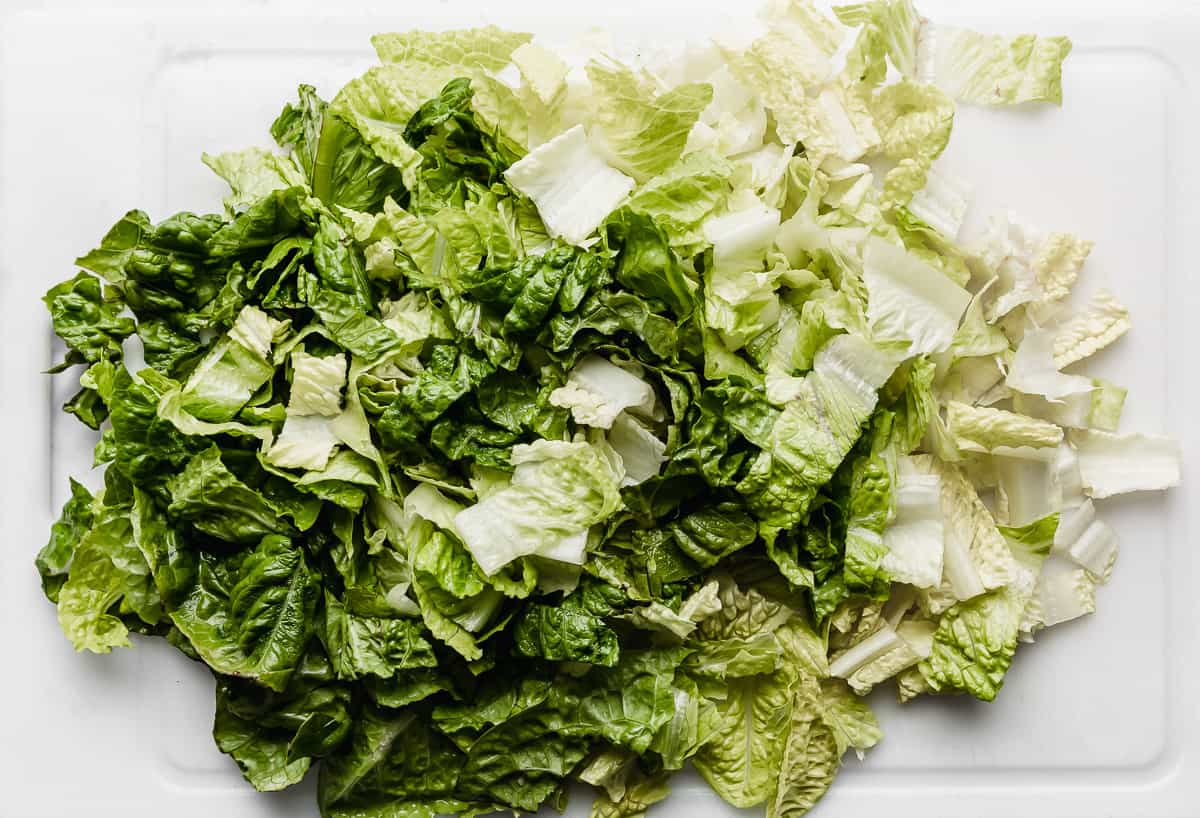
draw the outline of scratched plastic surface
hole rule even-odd
[[[0,729],[0,818],[96,818],[317,816],[312,781],[279,796],[255,794],[211,742],[212,679],[165,644],[136,640],[136,648],[104,656],[76,655],[58,631],[53,608],[41,599],[31,560],[64,498],[69,474],[93,483],[90,432],[57,409],[73,389],[70,376],[42,377],[55,351],[39,298],[122,212],[137,205],[158,218],[180,209],[217,208],[222,186],[199,162],[199,154],[267,142],[266,126],[302,80],[328,94],[373,61],[368,35],[381,30],[449,27],[490,22],[563,38],[597,25],[651,46],[662,36],[703,38],[743,5],[698,0],[619,0],[596,5],[585,17],[571,10],[584,4],[510,0],[504,3],[232,3],[216,0],[200,12],[174,1],[124,8],[74,3],[0,4],[0,635],[0,698],[6,705]],[[961,108],[947,162],[976,188],[971,221],[1005,208],[1044,228],[1074,231],[1098,242],[1086,271],[1089,287],[1111,286],[1131,308],[1136,328],[1091,367],[1130,389],[1124,428],[1174,434],[1184,445],[1185,487],[1165,496],[1136,496],[1108,503],[1105,513],[1121,535],[1122,553],[1112,583],[1101,590],[1095,616],[1054,629],[1021,651],[995,704],[928,698],[900,708],[887,690],[873,698],[887,737],[862,763],[852,757],[813,816],[1029,816],[1195,816],[1200,789],[1200,696],[1197,692],[1200,562],[1189,552],[1200,479],[1194,472],[1200,297],[1193,246],[1200,224],[1197,158],[1200,18],[1188,3],[986,2],[920,3],[931,18],[990,30],[1069,34],[1076,44],[1064,77],[1065,107],[996,112]],[[718,818],[735,815],[694,776],[682,776],[658,814]],[[582,792],[568,812],[584,816],[589,798]]]

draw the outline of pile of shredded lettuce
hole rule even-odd
[[[260,791],[295,785],[319,759],[319,808],[329,818],[525,811],[564,803],[572,781],[595,785],[594,816],[637,816],[666,796],[669,777],[690,763],[729,804],[800,816],[826,792],[847,749],[870,749],[882,734],[862,696],[887,681],[903,701],[925,693],[996,697],[1018,646],[1042,628],[1090,613],[1118,554],[1113,530],[1097,517],[1093,500],[1177,483],[1179,451],[1169,439],[1117,431],[1125,389],[1075,372],[1075,365],[1129,330],[1128,311],[1109,293],[1067,306],[1092,242],[997,216],[984,233],[961,236],[969,189],[936,162],[950,138],[956,104],[1060,103],[1065,37],[999,36],[929,24],[904,0],[842,6],[831,19],[802,0],[777,1],[764,10],[756,33],[623,62],[596,42],[557,53],[529,35],[492,28],[376,35],[380,63],[326,101],[305,85],[270,128],[278,146],[203,157],[231,189],[222,213],[151,218],[131,210],[45,299],[69,366],[85,367],[66,410],[96,431],[102,491],[76,483],[37,565],[64,632],[77,649],[107,653],[135,633],[162,636],[216,676],[215,741]]]

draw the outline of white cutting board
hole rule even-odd
[[[58,354],[39,298],[48,286],[73,274],[72,258],[90,248],[125,210],[140,206],[157,220],[179,209],[217,209],[222,185],[199,163],[199,154],[270,141],[265,128],[303,80],[328,94],[374,60],[367,38],[374,31],[494,23],[555,35],[603,24],[623,38],[703,37],[757,6],[697,0],[330,2],[141,2],[141,9],[92,2],[0,2],[0,796],[0,818],[96,818],[316,816],[312,781],[280,796],[255,794],[211,742],[212,684],[207,672],[165,645],[137,639],[136,648],[104,656],[76,655],[59,632],[53,608],[41,598],[32,561],[64,499],[69,473],[86,478],[93,438],[57,407],[74,389],[70,373],[52,380],[39,374]],[[1100,590],[1097,615],[1055,629],[1021,649],[997,702],[987,705],[961,699],[927,699],[899,708],[886,693],[873,699],[887,735],[863,763],[850,757],[816,816],[1033,818],[1200,815],[1200,705],[1197,696],[1200,565],[1191,552],[1200,481],[1196,470],[1200,284],[1197,280],[1200,18],[1192,2],[945,1],[920,4],[936,20],[991,30],[1070,34],[1076,45],[1064,71],[1064,106],[995,113],[961,108],[947,163],[977,186],[972,222],[1005,208],[1044,228],[1073,231],[1097,240],[1086,286],[1111,285],[1132,310],[1136,328],[1090,369],[1130,388],[1123,428],[1174,434],[1183,444],[1186,486],[1167,495],[1133,496],[1104,504],[1103,511],[1122,537],[1122,554],[1111,585]],[[735,814],[689,775],[657,814],[714,818]],[[586,796],[572,804],[572,815],[586,814]]]

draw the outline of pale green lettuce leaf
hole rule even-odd
[[[611,747],[600,751],[579,771],[579,779],[584,782],[603,789],[609,801],[620,801],[624,796],[632,769],[638,757],[633,753],[625,749]]]
[[[918,76],[924,81],[932,82],[959,101],[985,105],[1007,105],[1033,101],[1062,104],[1062,64],[1071,49],[1071,41],[1065,37],[1041,37],[1029,34],[1006,37],[947,26],[927,26],[922,31],[918,54]]]
[[[786,183],[794,149],[774,142],[768,142],[757,149],[734,158],[736,173],[734,184],[737,189],[744,189],[754,193],[767,207],[782,208],[787,204],[788,185]]]
[[[516,48],[531,40],[531,35],[489,27],[436,32],[379,33],[371,39],[383,63],[345,85],[331,103],[329,111],[352,124],[381,159],[405,171],[405,182],[411,187],[421,156],[402,137],[410,118],[422,104],[438,95],[451,79],[504,68]]]
[[[599,148],[611,158],[612,164],[638,181],[643,182],[663,172],[681,156],[689,134],[700,114],[712,101],[713,87],[700,83],[690,83],[660,92],[655,80],[648,72],[632,69],[615,62],[591,60],[585,68],[592,87],[594,106],[589,129]]]
[[[446,240],[432,224],[405,211],[389,196],[378,214],[349,213],[354,238],[363,248],[366,270],[373,277],[390,279],[402,274],[411,282],[429,287],[436,287],[445,274],[444,270],[448,255],[453,255],[453,248],[448,248]]]
[[[885,79],[887,71],[886,58],[903,77],[913,77],[916,71],[918,35],[923,21],[910,0],[872,0],[874,1],[834,7],[834,11],[841,22],[848,26],[862,26],[847,56],[847,71],[853,76],[871,84],[878,84]]]
[[[292,353],[291,362],[293,373],[288,408],[289,412],[302,415],[320,415],[328,417],[336,416],[341,411],[342,391],[346,385],[347,361],[343,354],[320,357],[307,354],[302,347]]]
[[[719,334],[727,349],[734,352],[777,323],[781,313],[781,304],[776,291],[780,270],[757,272],[749,269],[737,271],[727,267],[717,266],[706,275],[705,300],[705,320],[708,326]]]
[[[455,532],[454,517],[465,508],[462,504],[448,497],[436,487],[427,483],[421,483],[405,496],[403,504],[403,511],[409,518],[407,525],[411,525],[411,520],[414,516],[426,520],[447,531]]]
[[[712,102],[701,112],[700,118],[689,134],[685,153],[696,151],[713,151],[725,157],[739,156],[763,147],[767,124],[766,111],[762,104],[747,87],[736,79],[722,58],[719,51],[714,47],[701,52],[701,58],[695,61],[704,68],[684,72],[697,74],[692,79],[702,81],[713,88]]]
[[[963,180],[935,166],[927,172],[924,186],[913,193],[911,200],[907,204],[907,209],[915,217],[951,241],[956,240],[961,230],[970,201],[971,189]]]
[[[181,403],[182,409],[200,420],[219,423],[232,420],[253,395],[274,373],[271,352],[272,346],[286,330],[288,323],[275,320],[257,307],[249,306],[243,308],[230,331],[214,345],[192,372],[182,390]]]
[[[665,229],[673,248],[694,248],[705,240],[700,225],[724,204],[730,192],[730,179],[733,173],[733,166],[723,158],[707,152],[696,152],[687,155],[638,188],[627,204],[630,210],[651,217]]]
[[[298,468],[315,471],[323,471],[341,440],[334,423],[341,414],[342,392],[346,383],[346,359],[344,355],[335,355],[322,358],[309,355],[301,348],[294,351],[291,357],[293,372],[292,389],[287,409],[287,416],[281,433],[264,456],[267,462],[280,468]]]
[[[578,76],[582,71],[574,72],[556,52],[536,43],[528,43],[513,51],[512,60],[521,80],[518,94],[526,115],[528,147],[534,148],[546,142],[559,133],[583,121],[585,113],[583,109],[590,100],[591,90],[587,82],[580,82]]]
[[[821,708],[820,717],[832,728],[839,757],[853,747],[861,760],[865,750],[875,746],[883,737],[883,731],[866,702],[841,681],[834,679],[821,680]]]
[[[838,335],[827,343],[817,354],[813,370],[804,378],[798,396],[786,405],[762,439],[752,432],[751,441],[763,448],[746,476],[738,485],[738,490],[746,497],[751,510],[769,526],[788,527],[803,518],[819,488],[831,478],[860,435],[862,425],[869,417],[877,402],[877,390],[895,370],[896,359],[856,335]]]
[[[964,358],[1003,355],[1010,350],[1010,342],[1001,328],[990,323],[984,318],[983,301],[978,294],[972,300],[965,312],[948,352],[954,358]]]
[[[1024,609],[1027,600],[1010,588],[1006,587],[954,605],[939,618],[930,655],[919,664],[921,672],[932,689],[937,692],[964,691],[984,701],[992,701],[998,693],[1015,651]]]
[[[929,655],[932,624],[922,619],[900,623],[894,628],[886,622],[881,622],[876,629],[865,635],[842,651],[831,656],[829,667],[831,676],[843,679],[858,695],[865,695],[876,685],[917,664]]]
[[[961,319],[971,299],[970,293],[912,254],[878,237],[872,237],[868,242],[864,260],[863,276],[869,294],[867,310],[875,336],[882,340],[903,340],[909,342],[909,355],[924,354],[946,350],[953,341]]]
[[[1117,340],[1131,328],[1128,309],[1106,290],[1101,290],[1095,294],[1084,309],[1057,328],[1053,336],[1053,359],[1056,366],[1062,368],[1086,358]]]
[[[430,84],[435,85],[421,101],[436,95],[443,85],[464,69],[498,71],[508,64],[515,49],[532,40],[531,34],[508,31],[491,25],[478,28],[451,30],[438,32],[412,31],[397,33],[382,33],[372,36],[371,41],[382,63],[419,67],[431,76]]]
[[[554,52],[534,42],[528,42],[521,45],[512,52],[511,59],[516,66],[524,83],[528,86],[540,103],[549,107],[563,90],[569,69],[566,63]]]
[[[944,150],[948,143],[954,120],[954,103],[935,87],[904,80],[881,88],[871,100],[871,110],[880,134],[879,147],[884,156],[898,162],[907,159],[915,161],[920,168],[928,172],[933,162]],[[943,231],[948,237],[953,238],[951,233]]]
[[[669,794],[670,790],[668,785],[669,773],[663,771],[653,775],[646,775],[635,769],[623,788],[622,795],[615,800],[607,793],[601,793],[593,804],[589,818],[643,818],[651,806],[665,799]]]
[[[211,422],[200,420],[184,409],[184,399],[180,388],[172,388],[162,393],[156,408],[158,415],[172,423],[178,430],[186,435],[204,435],[231,434],[257,438],[269,447],[275,438],[271,425],[256,425],[237,421]]]
[[[1017,604],[1023,604],[1019,625],[1019,637],[1028,639],[1033,632],[1045,625],[1039,598],[1036,592],[1043,566],[1052,546],[1060,515],[1056,512],[1019,526],[1000,526],[999,530],[1004,538],[1013,557],[1010,573],[1010,582],[1005,590]]]
[[[797,132],[781,134],[781,138],[795,137],[817,156],[829,155],[845,161],[854,161],[876,148],[880,138],[867,100],[856,87],[841,81],[833,81],[820,88],[795,111]]]
[[[1062,427],[1082,429],[1091,428],[1112,432],[1117,430],[1128,390],[1114,384],[1098,379],[1090,379],[1091,391],[1066,396],[1056,401],[1052,401],[1036,396],[1017,394],[1013,396],[1013,408],[1019,413],[1049,421]]]
[[[1057,464],[1053,461],[999,456],[992,459],[992,467],[996,479],[997,501],[996,516],[1010,526],[1028,525],[1060,510],[1064,501],[1057,479]]]
[[[839,46],[841,35],[836,23],[805,0],[790,0],[769,5],[763,20],[768,31],[744,48],[723,44],[722,49],[729,67],[736,79],[750,89],[774,116],[779,139],[785,145],[803,142],[808,150],[817,155],[832,155],[845,160],[856,159],[873,148],[879,140],[866,100],[855,87],[839,80],[831,80],[831,57]]]
[[[609,165],[598,151],[592,147],[582,126],[576,126],[539,146],[505,171],[505,177],[512,186],[533,201],[551,234],[562,238],[572,244],[581,245],[634,188],[634,180]]]
[[[1055,301],[1065,298],[1070,292],[1078,277],[1080,270],[1090,253],[1094,243],[1067,233],[1050,233],[1039,243],[1033,263],[1035,275],[1047,299]]]
[[[480,567],[490,575],[521,555],[537,554],[582,564],[582,548],[575,554],[563,554],[563,540],[585,538],[588,528],[602,521],[622,505],[619,490],[622,474],[607,451],[581,440],[573,442],[540,440],[532,444],[514,446],[511,459],[515,468],[511,484],[456,515],[455,528]]]
[[[946,404],[948,426],[960,448],[969,451],[1000,453],[1018,455],[1033,450],[1054,450],[1063,439],[1063,430],[1051,423],[997,408],[971,406],[955,401],[951,401]],[[1029,456],[1038,456],[1036,451]]]
[[[631,621],[642,627],[650,627],[665,630],[680,639],[686,639],[696,628],[699,623],[720,611],[722,606],[719,594],[719,584],[717,580],[710,580],[684,600],[677,612],[659,602],[652,602],[648,605],[638,609],[631,617]]]
[[[453,332],[442,311],[437,309],[427,292],[409,291],[395,301],[380,302],[380,310],[383,324],[391,330],[401,342],[401,352],[414,357],[420,353],[426,342],[432,339],[449,340],[453,338]]]
[[[162,615],[162,604],[144,556],[135,542],[128,508],[102,506],[97,513],[93,526],[78,543],[71,558],[67,579],[58,592],[58,619],[64,633],[78,651],[88,650],[97,653],[107,653],[114,647],[129,647],[128,628],[120,613],[130,610],[148,624],[154,624]]]
[[[725,272],[742,272],[746,270],[760,270],[779,226],[780,212],[776,209],[765,206],[756,196],[744,191],[731,202],[729,211],[710,218],[703,223],[703,236],[713,247],[713,265],[715,270]]]
[[[272,191],[307,185],[307,179],[289,158],[258,147],[254,147],[243,150],[226,152],[216,155],[202,154],[202,161],[230,185],[231,193],[224,200],[225,207],[232,213],[240,213]]]
[[[501,148],[516,156],[525,155],[529,141],[529,113],[521,103],[519,92],[493,74],[480,72],[471,77],[471,106],[475,119],[482,131],[494,137]]]
[[[1070,291],[1093,244],[1067,233],[1051,233],[1044,235],[1007,214],[990,219],[987,231],[973,247],[972,269],[981,280],[997,279],[987,292],[986,314],[989,321],[994,321],[1006,315],[1018,306],[1028,303],[1036,311],[1064,298]]]
[[[766,814],[769,818],[796,818],[808,812],[825,793],[831,785],[840,763],[839,741],[834,729],[827,719],[820,686],[811,678],[805,678],[796,688],[791,706],[790,723],[779,764],[778,782],[774,793],[767,805]]]
[[[750,807],[761,803],[773,795],[783,759],[785,742],[791,728],[791,707],[793,691],[785,672],[777,671],[771,674],[727,679],[725,699],[717,703],[717,723],[712,737],[692,760],[700,773],[721,798],[735,807]]]
[[[1095,612],[1095,591],[1096,581],[1087,569],[1055,555],[1050,555],[1044,562],[1039,573],[1034,593],[1039,626],[1048,627],[1081,617]]]

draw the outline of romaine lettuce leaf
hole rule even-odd
[[[1029,34],[1009,37],[981,33],[965,29],[938,25],[922,30],[917,54],[918,76],[939,86],[956,99],[966,102],[987,105],[1015,104],[1033,101],[1062,103],[1062,63],[1071,50],[1071,41],[1064,37],[1041,37]]]

